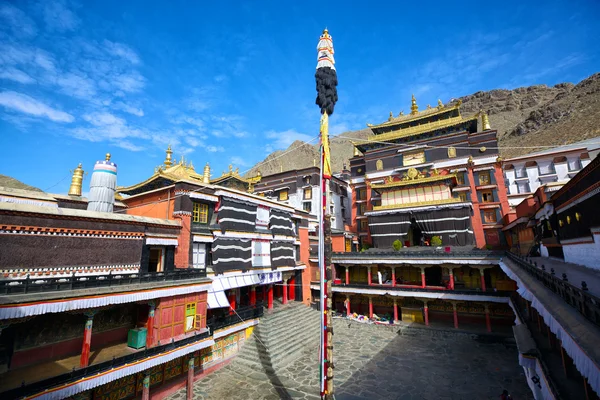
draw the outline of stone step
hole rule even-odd
[[[298,342],[289,343],[286,345],[279,348],[270,348],[267,352],[261,345],[258,350],[255,344],[247,343],[253,347],[241,352],[238,356],[239,358],[244,359],[250,362],[259,362],[262,364],[270,364],[277,367],[280,367],[285,365],[284,361],[288,359],[294,359],[300,356],[306,347],[317,346],[319,341],[314,335],[307,334],[306,336],[300,337]]]
[[[277,337],[282,332],[291,329],[301,329],[308,328],[306,329],[317,328],[317,330],[320,326],[320,320],[318,315],[308,315],[304,316],[301,316],[291,321],[287,321],[287,323],[282,323],[275,326],[272,326],[264,324],[259,324],[259,331],[260,335],[266,339]]]
[[[254,340],[245,343],[239,354],[243,354],[255,356],[261,353],[263,353],[271,356],[277,354],[282,351],[293,348],[297,345],[303,346],[310,343],[318,343],[319,339],[319,330],[314,330],[310,331],[306,331],[296,334],[293,340],[289,340],[285,342],[278,343],[277,345],[270,345],[266,343],[267,348],[261,343]]]
[[[300,315],[315,311],[301,304],[300,306],[294,306],[283,308],[283,309],[271,312],[266,312],[261,319],[266,322],[273,323],[282,320],[286,320],[294,317],[294,315]]]

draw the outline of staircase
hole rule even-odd
[[[301,356],[304,349],[318,346],[320,339],[320,313],[313,309],[299,302],[292,302],[287,305],[275,304],[272,312],[266,314],[260,319],[260,323],[255,327],[252,336],[246,340],[235,361],[235,365],[243,365],[255,369],[260,368],[268,373],[283,368],[292,361]]]

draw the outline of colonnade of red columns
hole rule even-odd
[[[488,332],[492,332],[490,315],[489,306],[485,303],[485,317],[486,329]],[[423,300],[423,310],[424,322],[426,326],[429,326],[429,311],[428,304],[427,300]],[[454,328],[457,329],[459,328],[459,324],[457,306],[456,302],[452,302],[453,312],[453,320]],[[345,310],[348,317],[352,314],[351,307],[350,295],[346,295],[344,303]],[[399,317],[397,300],[395,297],[393,300],[393,310],[394,322],[399,322]],[[374,311],[373,310],[373,296],[368,296],[369,303],[369,318],[373,318]]]
[[[482,291],[487,291],[485,280],[485,268],[479,268],[480,276],[480,287]],[[455,288],[455,283],[454,268],[448,268],[449,272],[449,289],[454,290]],[[421,267],[421,287],[424,288],[426,287],[426,280],[425,267]],[[372,274],[372,266],[367,266],[368,273],[367,276],[367,281],[369,286],[373,285]],[[350,271],[348,266],[345,266],[345,284],[348,285],[350,284]],[[391,275],[392,286],[395,287],[396,285],[396,268],[391,266],[392,277]],[[290,281],[290,285],[292,285],[293,277]]]

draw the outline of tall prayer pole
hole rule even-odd
[[[320,301],[321,309],[321,335],[320,358],[320,394],[322,399],[333,400],[333,359],[332,292],[331,282],[332,274],[331,255],[332,251],[331,240],[331,217],[329,207],[329,190],[331,175],[331,167],[328,131],[328,118],[333,112],[337,97],[337,77],[335,67],[333,42],[326,28],[320,38],[318,46],[318,62],[315,76],[316,80],[317,96],[316,103],[320,108],[321,114],[320,125],[321,147],[321,198],[319,240]]]

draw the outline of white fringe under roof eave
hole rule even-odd
[[[146,291],[137,291],[132,293],[107,295],[99,297],[93,297],[74,299],[69,299],[29,305],[13,304],[15,305],[2,305],[0,308],[0,320],[4,320],[14,318],[20,318],[50,313],[65,312],[84,309],[101,307],[116,304],[122,304],[165,297],[208,291],[210,288],[209,282],[202,284],[186,286],[177,286]]]
[[[410,297],[430,299],[466,301],[483,301],[488,302],[508,304],[510,297],[504,297],[480,295],[474,295],[447,293],[442,291],[434,292],[421,292],[397,290],[389,290],[385,288],[380,289],[378,288],[361,289],[339,286],[333,286],[333,291],[339,293],[358,294],[381,295],[388,295],[396,297]],[[319,289],[318,285],[311,285],[311,289]]]
[[[436,205],[428,206],[420,206],[405,208],[399,208],[387,210],[373,211],[369,211],[364,213],[365,216],[378,215],[392,214],[401,213],[406,213],[414,211],[421,211],[438,209],[443,208],[453,208],[472,207],[472,202],[460,202],[458,203],[453,203]]]
[[[247,194],[229,189],[220,189],[215,192],[215,196],[221,196],[225,198],[231,198],[252,203],[292,213],[297,209],[287,206],[273,202],[268,201],[258,196]]]
[[[589,384],[596,393],[600,393],[600,368],[579,346],[571,336],[558,322],[539,300],[532,293],[518,276],[502,261],[498,264],[508,277],[516,281],[518,288],[517,292],[525,299],[531,302],[531,306],[535,308],[543,318],[545,323],[556,336],[562,342],[562,346],[572,359],[577,369],[583,376],[587,378]]]

